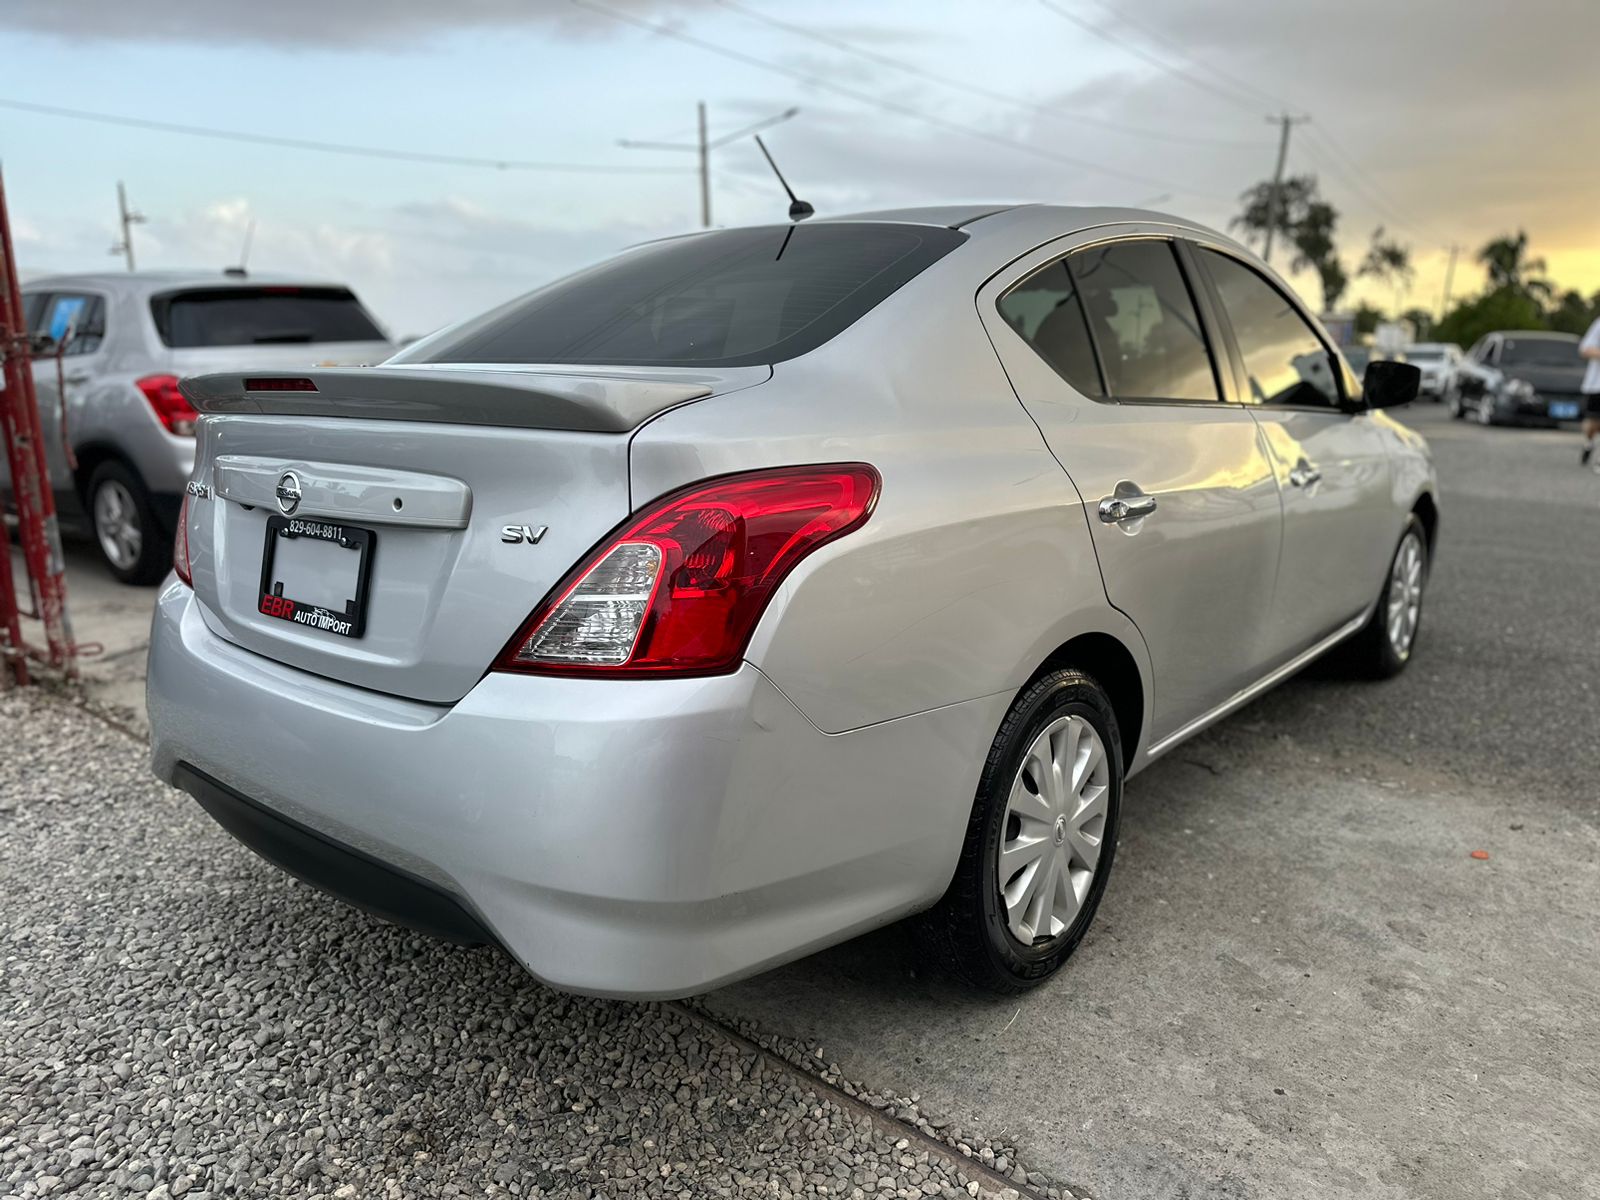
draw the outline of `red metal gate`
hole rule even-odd
[[[0,584],[0,687],[29,682],[29,658],[41,661],[68,677],[76,673],[76,652],[67,615],[63,558],[34,387],[31,363],[32,349],[22,304],[3,183],[0,176],[0,368],[0,414],[19,532],[32,594],[33,612],[42,622],[47,647],[42,651],[23,643],[6,524],[0,519],[0,552],[5,556]]]

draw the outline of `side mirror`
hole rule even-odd
[[[1420,391],[1421,371],[1416,365],[1388,360],[1374,360],[1368,364],[1363,377],[1363,395],[1366,407],[1373,409],[1386,408],[1408,404],[1416,400]]]
[[[56,340],[48,334],[42,333],[30,334],[28,340],[30,352],[33,357],[45,357],[52,356],[56,353],[57,345]]]

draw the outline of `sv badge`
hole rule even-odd
[[[509,544],[519,544],[536,545],[548,531],[546,526],[535,527],[527,525],[507,525],[501,529],[501,542]]]

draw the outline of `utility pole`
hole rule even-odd
[[[724,145],[794,117],[800,109],[792,107],[779,114],[713,140],[708,137],[706,103],[697,101],[697,140],[693,143],[673,143],[619,139],[618,145],[625,148],[682,151],[692,151],[697,154],[702,228],[711,228],[710,152]]]
[[[1286,163],[1291,131],[1294,125],[1304,123],[1310,120],[1309,116],[1295,117],[1286,112],[1279,115],[1266,118],[1269,123],[1278,123],[1281,128],[1279,148],[1271,190],[1268,218],[1263,255],[1263,261],[1270,263],[1274,234],[1279,221],[1282,207],[1282,184]]]
[[[119,180],[117,186],[120,225],[122,236],[122,240],[111,248],[110,254],[124,254],[129,273],[135,271],[135,258],[131,234],[131,226],[147,222],[145,215],[129,209],[123,182]]]
[[[709,157],[706,104],[702,101],[697,103],[698,133],[698,162],[700,179],[702,228],[711,228]]]
[[[1449,249],[1449,256],[1443,289],[1440,313],[1441,320],[1448,314],[1452,291],[1453,279],[1457,258],[1460,248],[1458,244],[1450,244]]]

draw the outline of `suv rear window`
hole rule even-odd
[[[382,341],[385,337],[348,289],[331,287],[265,286],[185,290],[152,297],[152,314],[162,342],[172,349],[279,344]]]
[[[550,285],[428,341],[397,361],[732,366],[773,363],[804,354],[842,331],[967,238],[962,232],[941,227],[884,223],[823,223],[724,230],[643,246]]]

